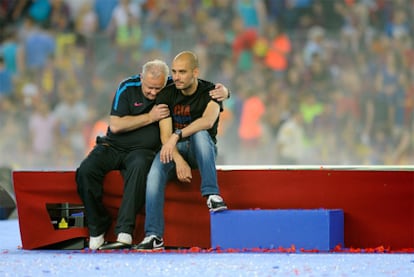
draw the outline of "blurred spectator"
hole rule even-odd
[[[330,98],[329,94],[331,82],[332,79],[330,73],[329,68],[327,68],[326,61],[322,60],[322,59],[319,55],[315,53],[309,66],[308,71],[309,80],[311,84],[308,89],[312,91],[313,95],[320,101],[325,101],[324,99]]]
[[[206,64],[207,66],[205,70],[205,78],[209,79],[210,78],[215,79],[220,78],[221,73],[216,69],[222,69],[222,63],[226,61],[230,56],[231,58],[232,50],[231,45],[227,37],[226,38],[227,33],[223,31],[224,26],[222,26],[218,20],[207,20],[203,26],[204,27],[201,31],[204,37],[202,44],[203,49],[205,49],[205,56],[207,56],[202,64]]]
[[[235,9],[233,8],[233,4],[234,0],[216,0],[211,2],[211,6],[208,7],[208,12],[209,18],[213,18],[219,21],[220,22],[220,26],[225,29],[231,26],[232,22],[231,22],[235,15]]]
[[[98,18],[96,13],[94,10],[91,2],[84,2],[77,12],[75,17],[74,20],[74,28],[76,33],[86,38],[91,39],[95,34],[98,30],[99,26]]]
[[[141,7],[138,3],[131,0],[119,0],[118,4],[115,7],[112,12],[111,19],[107,28],[109,35],[114,41],[117,55],[117,61],[122,64],[130,62],[132,57],[137,57],[138,48],[141,38],[141,29],[140,25]]]
[[[278,24],[274,23],[267,24],[266,35],[268,41],[268,45],[267,50],[264,54],[264,61],[267,67],[277,73],[284,73],[288,68],[288,61],[290,53],[292,50],[291,41],[289,37],[281,28]]]
[[[296,165],[301,164],[304,158],[306,152],[306,148],[305,131],[303,125],[303,118],[302,113],[298,110],[293,110],[291,114],[286,121],[282,123],[278,132],[275,145],[276,149],[277,157],[277,163],[284,165]]]
[[[154,30],[151,28],[142,34],[142,39],[141,46],[142,56],[149,57],[158,58],[162,58],[167,61],[171,52],[171,46],[172,48],[171,42],[166,33],[162,28],[157,28]]]
[[[5,68],[11,75],[15,77],[20,72],[19,65],[19,58],[21,49],[19,44],[17,40],[15,30],[10,28],[7,28],[4,33],[4,40],[0,44],[0,54],[4,59]]]
[[[276,22],[280,24],[282,24],[283,13],[284,14],[286,10],[287,1],[279,1],[265,0],[264,2],[266,14],[267,19],[268,17],[269,22]]]
[[[76,19],[79,15],[84,7],[85,6],[90,6],[93,11],[93,7],[95,0],[63,0],[70,10],[71,22],[74,23],[75,23]]]
[[[47,26],[50,17],[51,9],[51,5],[50,0],[21,0],[21,2],[30,2],[28,5],[28,16],[30,16],[37,23],[42,26]]]
[[[72,30],[72,17],[70,8],[67,3],[63,0],[49,0],[51,5],[51,7],[49,19],[49,28],[50,28],[58,32],[67,32]]]
[[[274,138],[277,136],[280,126],[285,122],[289,115],[292,103],[296,101],[293,95],[290,94],[290,92],[283,84],[280,80],[275,79],[270,81],[268,88],[269,93],[267,94],[265,102],[266,104],[266,111],[264,115],[264,120],[267,126],[270,135]]]
[[[29,154],[28,158],[32,161],[33,164],[40,168],[48,167],[55,158],[56,148],[55,142],[57,121],[55,117],[52,113],[49,104],[45,99],[39,98],[34,103],[34,109],[31,115],[29,115],[28,128],[30,133],[29,140]]]
[[[7,25],[14,21],[21,16],[22,12],[25,7],[25,1],[17,0],[4,0],[0,2],[0,31],[7,27]],[[4,38],[0,36],[0,41]]]
[[[378,111],[378,115],[382,113],[382,117],[377,118],[375,123],[382,126],[380,128],[388,134],[390,134],[393,127],[395,115],[395,109],[400,80],[399,79],[398,64],[394,53],[387,53],[383,62],[382,67],[378,72],[375,80],[378,99],[382,99],[381,103],[384,105],[379,107],[375,104],[375,110]]]
[[[310,6],[310,12],[312,19],[312,25],[319,26],[324,27],[322,28],[328,29],[334,32],[338,31],[343,25],[346,19],[343,13],[344,9],[344,6],[347,1],[334,1],[318,0],[313,0]],[[348,1],[349,2],[357,2],[355,1]],[[356,3],[353,5],[357,5]]]
[[[364,42],[364,33],[370,31],[367,28],[367,24],[368,10],[365,5],[360,3],[346,6],[340,6],[340,12],[342,13],[343,23],[340,34],[340,46],[344,51],[348,51],[352,53],[357,53]]]
[[[111,20],[112,14],[114,9],[118,2],[118,0],[95,0],[95,2],[94,9],[97,15],[99,24],[99,30],[106,30]]]
[[[245,28],[243,20],[241,17],[236,16],[233,20],[232,25],[233,38],[232,43],[233,59],[238,69],[242,71],[247,71],[251,69],[253,61],[253,55],[252,50],[258,36],[258,31],[254,28]]]
[[[265,113],[264,93],[261,88],[251,89],[247,88],[244,92],[244,99],[241,114],[239,129],[238,131],[241,142],[241,146],[243,150],[241,157],[242,160],[251,164],[255,164],[262,158],[261,153],[258,149],[261,146],[264,133],[262,118]]]
[[[68,34],[63,36],[56,36],[61,39],[59,41],[59,50],[55,57],[51,61],[54,65],[58,67],[65,77],[65,79],[73,79],[77,82],[80,87],[85,88],[87,87],[90,81],[90,70],[94,65],[95,59],[87,56],[87,51],[85,42],[81,37],[77,37],[72,34]]]
[[[3,97],[7,97],[13,94],[13,78],[11,73],[6,69],[5,62],[3,56],[0,55],[0,101]]]
[[[25,110],[20,109],[18,105],[10,98],[6,97],[1,99],[0,104],[0,153],[1,157],[0,162],[1,166],[8,166],[14,169],[17,168],[32,166],[27,163],[27,139],[28,135],[27,130],[27,122],[25,116]]]
[[[64,74],[57,64],[54,55],[50,55],[47,61],[43,71],[42,78],[40,81],[40,86],[42,93],[42,98],[49,103],[50,107],[54,107],[57,103],[59,99],[58,92],[58,85],[63,79]]]
[[[40,97],[40,90],[39,86],[36,81],[36,78],[34,74],[30,72],[26,72],[26,73],[23,79],[22,77],[21,88],[21,98],[23,99],[23,103],[25,107],[29,110],[31,109],[33,104],[36,99]]]
[[[285,0],[287,1],[282,1],[280,2],[284,2],[284,8],[280,15],[279,20],[278,22],[282,24],[289,33],[296,31],[300,17],[300,11],[296,8],[295,4],[295,0]]]
[[[305,46],[304,45],[303,52],[305,65],[310,66],[314,58],[316,56],[323,60],[325,58],[326,54],[325,55],[324,41],[325,31],[322,27],[318,26],[314,26],[309,30],[308,35],[308,39]]]
[[[410,26],[406,16],[406,11],[402,9],[397,9],[395,10],[394,10],[391,16],[391,20],[386,23],[385,30],[386,34],[391,37],[395,37],[408,36],[410,33]]]
[[[62,83],[62,87],[60,91],[60,100],[52,112],[58,121],[58,134],[59,146],[63,146],[64,153],[68,146],[72,153],[68,159],[78,163],[84,156],[86,146],[86,142],[83,135],[83,127],[88,119],[88,108],[82,100],[83,95],[79,88],[73,80],[68,80]]]
[[[245,28],[253,28],[259,33],[263,32],[266,24],[266,19],[265,0],[236,0],[234,5],[238,15],[242,18]]]
[[[33,21],[29,16],[26,20],[30,23],[27,26],[28,28],[26,37],[22,43],[23,49],[23,55],[24,59],[23,66],[23,70],[27,70],[33,72],[39,78],[46,63],[50,55],[54,55],[56,45],[55,39],[47,30],[36,24]]]

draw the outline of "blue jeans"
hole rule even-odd
[[[185,140],[177,143],[177,149],[190,166],[191,168],[199,170],[201,178],[201,195],[206,196],[212,194],[219,194],[219,190],[217,182],[217,175],[215,162],[217,153],[217,148],[207,131],[203,130],[196,133]],[[165,188],[168,181],[175,176],[175,163],[171,162],[164,164],[160,162],[160,152],[155,157],[148,175],[146,191],[146,206],[145,229],[146,236],[153,235],[163,237],[164,231],[164,200]]]

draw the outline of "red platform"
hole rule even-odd
[[[344,213],[344,247],[367,248],[382,246],[394,249],[414,248],[414,168],[362,168],[358,167],[350,168],[314,168],[264,167],[218,167],[218,176],[221,192],[230,209],[342,209]],[[81,203],[76,191],[75,171],[13,171],[13,179],[23,249],[36,249],[78,237],[88,237],[87,228],[72,228],[64,230],[55,230],[52,225],[46,207],[46,203],[67,202],[77,204]],[[193,182],[189,184],[170,183],[166,190],[165,217],[166,227],[164,240],[167,246],[197,247],[206,248],[211,247],[210,237],[210,215],[199,190],[200,175],[195,171],[193,175]],[[112,171],[105,180],[104,187],[106,192],[103,201],[115,218],[121,198],[122,188],[122,176],[116,171]],[[138,243],[143,237],[143,224],[144,214],[137,216],[137,224],[134,240]],[[112,227],[107,236],[110,241],[115,239]]]

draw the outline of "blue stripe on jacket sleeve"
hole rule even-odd
[[[118,107],[119,101],[121,95],[128,87],[132,87],[133,86],[137,87],[141,86],[141,82],[140,81],[138,82],[129,82],[125,83],[121,86],[118,89],[116,93],[115,98],[113,109],[116,111]]]

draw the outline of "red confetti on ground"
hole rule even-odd
[[[82,253],[122,253],[126,254],[131,253],[179,253],[183,254],[200,253],[269,253],[414,253],[414,248],[406,248],[395,250],[391,250],[390,247],[379,246],[374,248],[356,248],[352,247],[348,248],[344,248],[340,245],[337,245],[332,249],[328,251],[323,251],[316,249],[305,249],[303,248],[297,249],[295,245],[291,245],[293,246],[287,248],[283,247],[273,248],[245,248],[241,249],[229,248],[224,249],[220,247],[204,249],[196,246],[188,248],[167,249],[163,250],[149,251],[142,252],[137,250],[131,250],[127,249],[119,250],[96,250],[84,249],[79,251]],[[5,254],[4,250],[2,254]]]

